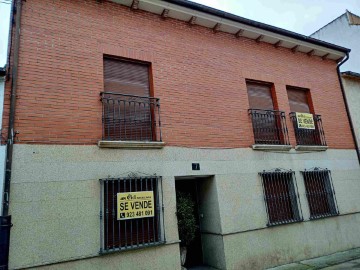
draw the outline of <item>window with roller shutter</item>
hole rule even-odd
[[[289,104],[291,111],[290,116],[293,122],[297,144],[298,145],[326,145],[324,134],[322,127],[321,117],[319,115],[315,115],[313,110],[311,106],[310,91],[306,89],[288,86],[287,88],[287,92]],[[304,113],[308,113],[313,115],[315,129],[302,129],[298,127],[296,116],[296,112]]]
[[[274,109],[274,104],[272,94],[272,90],[273,84],[258,82],[247,80],[246,82],[249,101],[250,108],[249,113],[251,116],[254,134],[255,144],[265,144],[282,145],[289,144],[288,139],[285,117],[285,113]]]
[[[103,140],[128,141],[156,141],[161,139],[158,133],[159,118],[155,117],[159,114],[159,99],[151,97],[150,92],[150,83],[149,72],[150,66],[148,63],[144,63],[106,57],[104,60],[104,92],[102,93],[103,111]]]

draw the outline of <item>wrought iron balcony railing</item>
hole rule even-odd
[[[256,144],[282,145],[290,145],[287,126],[286,124],[285,113],[282,111],[271,110],[249,109],[248,112],[251,117],[252,121],[255,143]]]
[[[101,99],[103,106],[102,114],[103,130],[103,140],[118,141],[162,141],[160,114],[160,99],[152,97],[147,97],[107,92],[101,92]]]
[[[291,120],[292,120],[295,133],[296,141],[297,145],[318,146],[327,146],[325,138],[325,136],[322,124],[321,116],[319,115],[313,115],[314,125],[315,129],[311,129],[299,128],[295,112],[291,112],[290,115]]]

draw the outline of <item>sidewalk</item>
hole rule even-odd
[[[357,249],[353,249],[341,252],[336,253],[329,255],[302,261],[285,265],[279,266],[274,268],[270,268],[267,270],[304,270],[323,269],[327,270],[358,269],[360,270],[360,248],[355,248]]]

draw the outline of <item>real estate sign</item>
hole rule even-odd
[[[123,220],[140,218],[149,217],[154,217],[154,206],[153,191],[142,191],[140,192],[135,192],[117,193],[117,220]]]
[[[296,112],[296,116],[298,128],[301,129],[315,129],[314,119],[312,114],[306,113],[302,113]]]

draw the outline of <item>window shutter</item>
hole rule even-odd
[[[104,58],[104,91],[109,92],[125,94],[149,97],[149,82],[148,65],[134,62],[117,60],[118,59]]]
[[[297,112],[310,113],[310,109],[308,104],[307,95],[307,90],[304,90],[292,88],[287,88],[287,91],[290,108],[292,112]]]
[[[248,81],[247,86],[250,108],[255,109],[273,110],[274,108],[271,92],[271,86],[266,84],[262,84],[258,83],[249,82]]]

